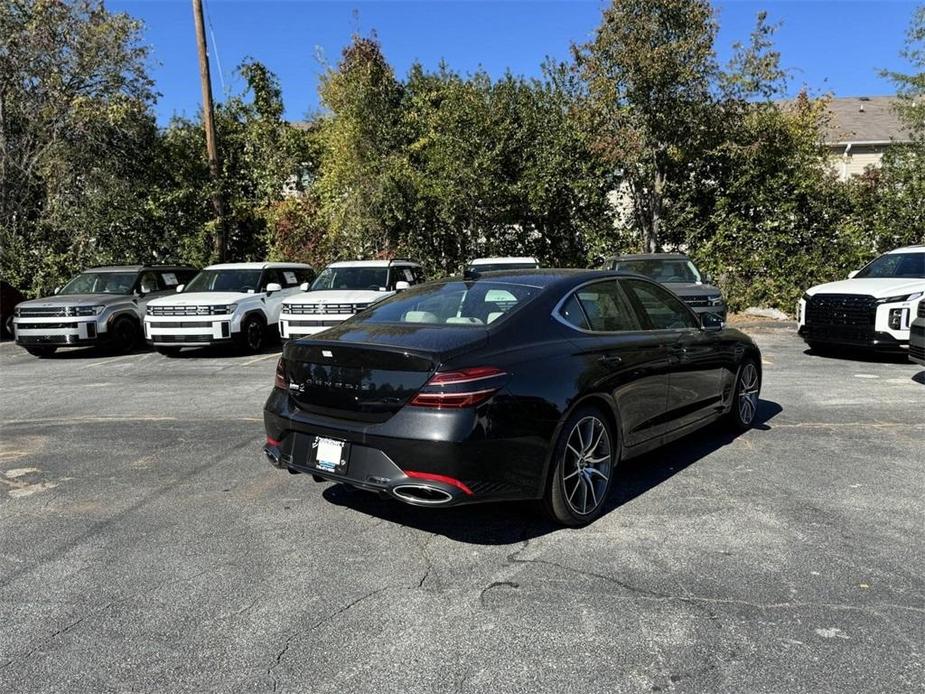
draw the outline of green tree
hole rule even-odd
[[[152,147],[157,135],[151,109],[155,95],[145,68],[147,49],[141,42],[140,23],[126,15],[109,13],[100,0],[10,0],[0,4],[0,268],[5,278],[31,292],[46,291],[81,263],[122,260],[140,245],[135,235],[145,207],[140,198],[149,177]]]
[[[632,225],[641,235],[646,251],[657,251],[662,241],[665,202],[672,186],[683,182],[687,162],[701,150],[710,118],[715,117],[710,90],[718,75],[713,46],[717,28],[711,4],[706,0],[612,0],[592,41],[575,49],[576,64],[586,84],[587,94],[583,108],[593,147],[614,169],[623,172],[624,194],[629,197]]]

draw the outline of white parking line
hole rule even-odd
[[[240,365],[241,366],[247,366],[267,359],[274,358],[279,358],[281,354],[277,353],[272,354],[264,355],[260,357],[250,360]]]
[[[119,357],[109,358],[96,362],[86,365],[85,369],[86,368],[92,368],[97,366],[106,365],[121,361],[145,356],[144,354],[130,354]]]

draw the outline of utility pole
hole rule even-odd
[[[202,0],[192,0],[198,51],[203,107],[203,118],[210,173],[213,184],[212,202],[217,218],[217,224],[213,238],[214,254],[218,262],[224,262],[226,254],[226,222],[223,202],[219,188],[220,174],[220,166],[213,119],[214,114],[213,107],[210,72],[203,18]]]

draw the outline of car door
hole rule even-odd
[[[668,393],[667,417],[669,429],[677,429],[715,414],[723,408],[722,393],[723,370],[725,358],[718,338],[715,333],[704,331],[697,316],[672,293],[654,282],[635,278],[620,280],[646,325],[653,333],[662,335],[667,347],[671,366]]]
[[[670,365],[663,335],[644,329],[616,279],[611,278],[590,283],[575,290],[560,304],[559,317],[577,330],[573,340],[585,362],[584,378],[588,380],[582,389],[605,390],[616,401],[620,415],[625,446],[631,447],[655,438],[665,431],[665,415],[667,404]]]

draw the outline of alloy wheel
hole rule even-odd
[[[595,510],[604,500],[612,467],[612,448],[607,426],[596,416],[586,416],[577,422],[570,433],[566,443],[564,464],[561,466],[565,500],[570,508],[578,515],[587,515]]]
[[[758,381],[758,372],[756,366],[751,362],[746,362],[743,366],[739,376],[738,399],[738,411],[741,422],[746,425],[751,423],[755,415],[757,410],[759,390]]]

